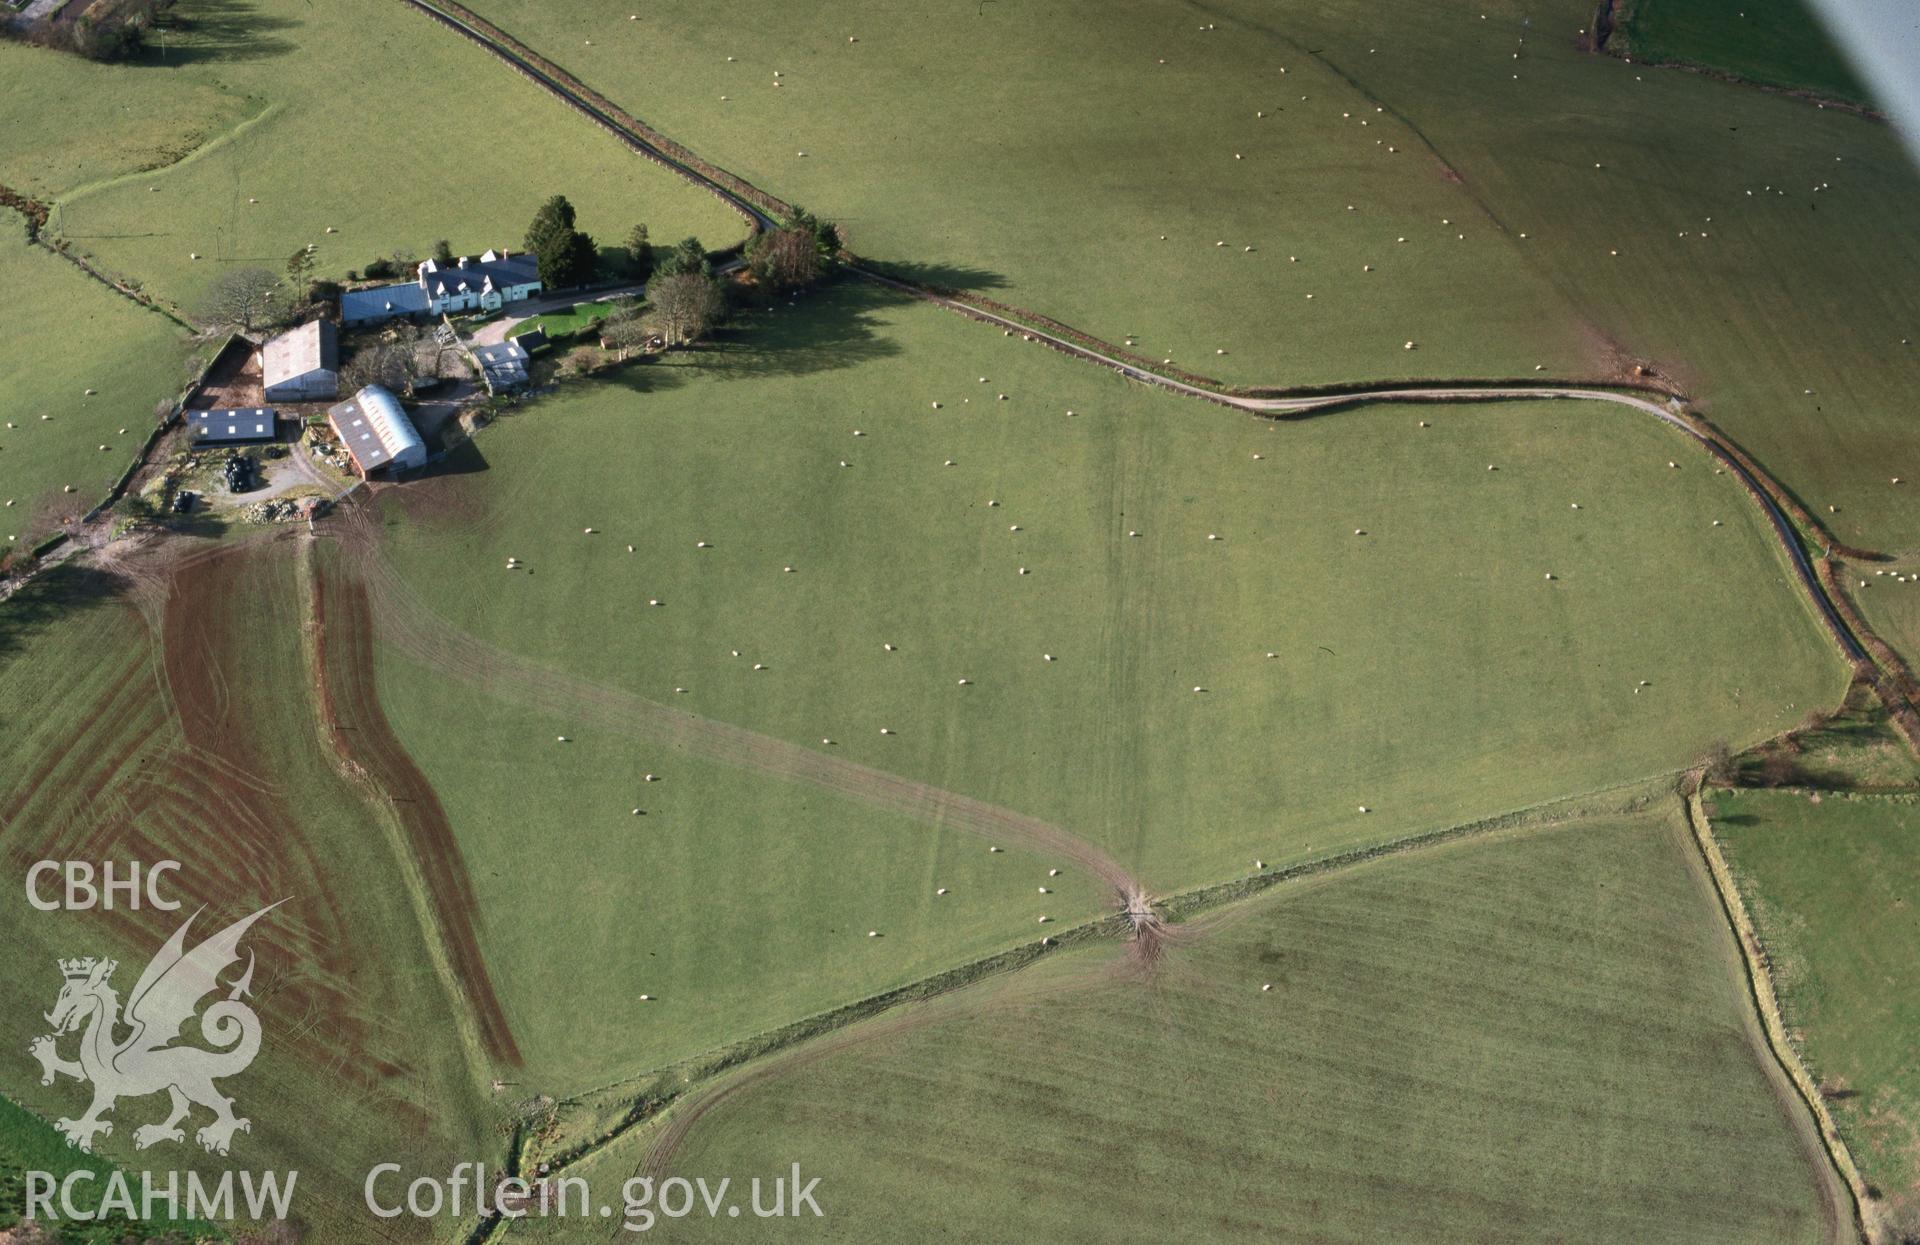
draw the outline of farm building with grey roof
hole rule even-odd
[[[444,266],[431,259],[418,264],[415,281],[349,292],[341,296],[341,322],[350,325],[414,315],[441,315],[469,311],[493,311],[510,303],[524,300],[542,291],[537,260],[533,255],[489,250],[477,258],[462,257]]]
[[[338,395],[338,358],[337,329],[326,321],[312,321],[270,339],[262,349],[263,388],[267,399],[278,401],[306,401],[331,399]]]
[[[404,470],[425,466],[427,456],[424,443],[396,397],[380,385],[366,385],[353,398],[329,408],[327,420],[361,476],[385,469]]]
[[[277,434],[277,411],[269,408],[249,408],[245,409],[221,409],[188,411],[185,416],[191,443],[196,446],[240,443],[273,439]]]

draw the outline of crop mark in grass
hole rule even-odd
[[[785,781],[813,786],[861,803],[998,842],[1014,842],[1037,854],[1070,860],[1111,887],[1118,907],[1124,910],[1144,889],[1118,861],[1099,847],[1061,827],[1026,814],[846,759],[834,754],[689,713],[634,694],[557,671],[482,641],[445,620],[400,578],[376,547],[377,531],[364,506],[344,506],[329,519],[328,531],[341,537],[342,548],[354,558],[376,616],[386,622],[381,639],[414,660],[485,692],[567,719],[687,749],[697,755]]]

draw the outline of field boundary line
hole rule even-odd
[[[158,179],[181,167],[194,163],[208,153],[224,147],[257,125],[284,111],[284,101],[270,101],[250,116],[244,117],[225,130],[209,137],[182,156],[159,166],[112,175],[73,187],[57,196],[52,206],[57,214],[66,205],[121,185],[147,178]],[[55,231],[67,236],[56,226]]]
[[[1635,0],[1600,0],[1589,29],[1594,33],[1586,41],[1591,52],[1648,67],[1680,70],[1716,81],[1814,104],[1818,107],[1851,113],[1885,125],[1888,116],[1871,106],[1823,94],[1811,88],[1783,86],[1764,82],[1731,71],[1673,58],[1649,59],[1633,46],[1629,30],[1635,13]]]
[[[1766,965],[1766,951],[1713,831],[1701,795],[1700,773],[1692,771],[1682,802],[1688,829],[1738,951],[1749,998],[1761,1026],[1765,1048],[1804,1106],[1827,1162],[1823,1166],[1826,1177],[1838,1180],[1847,1190],[1851,1222],[1857,1239],[1877,1245],[1886,1239],[1878,1217],[1869,1218],[1871,1201],[1864,1181],[1818,1089],[1788,1038],[1771,974]],[[1836,1212],[1832,1239],[1842,1239]]]
[[[654,1081],[666,1088],[630,1101],[619,1120],[587,1140],[558,1151],[549,1162],[554,1169],[575,1162],[664,1111],[715,1078],[757,1060],[770,1057],[908,1004],[946,994],[991,977],[1021,969],[1054,951],[1107,939],[1125,940],[1134,930],[1125,914],[1113,913],[1071,926],[1050,937],[1027,942],[652,1069],[622,1077],[557,1098],[558,1104],[596,1110],[593,1098]],[[1287,883],[1335,874],[1379,860],[1507,831],[1549,830],[1586,816],[1638,812],[1671,797],[1680,771],[1667,771],[1340,853],[1291,866],[1181,892],[1153,903],[1154,910],[1168,916],[1192,915],[1265,895]],[[1175,924],[1166,931],[1172,946],[1208,932],[1203,924]]]

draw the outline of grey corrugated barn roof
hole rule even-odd
[[[398,400],[391,392],[378,385],[366,385],[353,398],[331,407],[328,412],[329,422],[336,435],[363,472],[369,472],[391,465],[415,469],[426,464],[425,446]]]

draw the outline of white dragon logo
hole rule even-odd
[[[62,1118],[55,1125],[72,1146],[91,1152],[95,1135],[112,1135],[112,1122],[101,1118],[122,1097],[141,1097],[166,1089],[172,1102],[167,1120],[135,1129],[135,1146],[143,1149],[162,1141],[185,1141],[180,1124],[195,1104],[211,1109],[217,1118],[197,1131],[196,1138],[208,1152],[226,1155],[235,1131],[250,1132],[250,1121],[232,1114],[233,1103],[213,1083],[247,1069],[262,1043],[259,1016],[240,997],[249,993],[254,964],[249,952],[247,969],[222,1000],[212,1003],[199,1018],[200,1035],[217,1049],[172,1045],[204,999],[218,988],[217,978],[240,959],[236,946],[249,927],[277,903],[240,919],[185,953],[186,934],[198,912],[179,927],[134,984],[123,1021],[118,994],[107,984],[118,962],[94,957],[59,961],[65,982],[52,1011],[44,1016],[54,1031],[33,1040],[27,1051],[42,1064],[42,1085],[52,1084],[58,1073],[92,1083],[95,1093],[89,1110],[78,1120]],[[76,1060],[63,1059],[55,1048],[60,1037],[85,1027]],[[124,1039],[116,1038],[116,1030],[131,1030]]]

